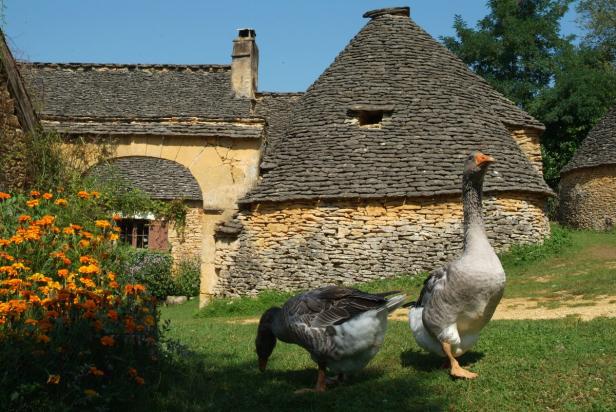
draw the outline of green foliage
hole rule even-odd
[[[154,251],[146,249],[127,249],[127,254],[126,265],[123,273],[129,278],[144,285],[151,294],[159,299],[164,299],[169,295],[174,295],[175,287],[172,275],[172,270],[173,260],[170,254],[165,252]]]
[[[616,63],[616,0],[579,0],[577,7],[577,11],[580,17],[581,26],[587,31],[583,41],[590,46],[596,48],[609,55],[613,63]]]
[[[527,264],[556,255],[563,252],[567,247],[571,246],[571,230],[562,227],[558,225],[552,225],[550,236],[545,239],[543,243],[539,244],[533,244],[513,245],[509,250],[500,257],[502,262],[505,267],[512,267]]]
[[[117,232],[96,193],[63,193],[62,197],[34,192],[28,197],[24,195],[0,195],[0,254],[0,363],[4,366],[0,376],[0,402],[5,410],[17,411],[44,410],[105,410],[143,395],[157,372],[158,341],[157,312],[153,301],[143,288],[118,272],[122,265],[122,248],[115,243]]]
[[[174,295],[193,297],[199,295],[200,287],[201,261],[197,256],[193,257],[180,259],[176,264],[174,283]]]
[[[573,0],[489,0],[490,14],[479,21],[476,29],[471,28],[457,15],[453,24],[458,38],[448,37],[443,38],[444,44],[495,88],[517,104],[526,107],[546,87],[550,85],[555,67],[554,57],[569,40],[561,37],[559,33],[559,22]]]
[[[478,22],[476,29],[470,28],[458,15],[454,23],[457,36],[443,38],[444,44],[495,88],[546,125],[546,130],[542,137],[542,153],[544,164],[544,178],[553,188],[557,188],[560,170],[571,158],[576,149],[592,127],[616,101],[616,71],[612,63],[612,58],[603,49],[592,47],[588,42],[576,47],[573,43],[573,36],[561,37],[560,32],[560,22],[572,0],[490,0],[490,14]],[[578,7],[591,7],[589,2],[582,1]],[[615,0],[604,0],[612,4]]]

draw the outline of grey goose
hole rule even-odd
[[[318,376],[315,388],[300,391],[312,391],[321,392],[326,390],[326,369],[343,378],[345,373],[355,371],[364,367],[378,352],[383,342],[387,326],[387,314],[402,305],[405,299],[405,295],[388,296],[398,292],[390,292],[379,294],[366,293],[356,289],[336,286],[327,286],[303,293],[289,299],[281,308],[275,307],[268,309],[262,316],[259,323],[256,340],[256,350],[259,360],[259,369],[264,372],[268,360],[278,340],[299,345],[308,351],[318,366]]]
[[[477,374],[462,368],[456,359],[471,348],[478,340],[480,331],[490,320],[504,292],[506,276],[500,261],[489,241],[484,228],[482,213],[482,191],[484,178],[487,168],[495,159],[475,150],[465,160],[462,192],[464,219],[464,244],[461,256],[443,267],[432,272],[425,282],[418,300],[409,312],[409,322],[414,336],[419,346],[430,352],[448,358],[450,365],[450,374],[455,377],[470,379],[476,378]]]

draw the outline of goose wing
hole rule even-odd
[[[327,355],[334,350],[333,341],[330,337],[335,333],[333,326],[341,324],[359,314],[374,309],[378,309],[388,304],[384,296],[366,293],[356,289],[330,286],[308,292],[291,299],[282,308],[285,321],[296,342],[315,354]]]
[[[431,272],[427,279],[424,282],[424,284],[417,301],[415,304],[415,307],[424,307],[431,298],[434,291],[438,289],[443,287],[446,281],[447,277],[447,267],[441,267]]]

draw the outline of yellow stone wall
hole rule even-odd
[[[560,188],[560,200],[559,209],[560,221],[565,225],[577,228],[600,230],[608,230],[613,229],[616,222],[616,165],[605,165],[592,168],[577,169],[570,172],[561,177]]]
[[[273,288],[287,290],[316,287],[334,283],[353,283],[398,275],[432,270],[457,256],[462,248],[462,205],[458,196],[432,198],[380,201],[345,201],[270,203],[254,205],[251,210],[240,213],[237,218],[244,228],[237,236],[218,235],[215,260],[217,280],[214,292],[219,295],[233,296],[257,293],[261,290]],[[484,196],[484,212],[488,234],[495,248],[501,251],[516,243],[540,242],[549,232],[549,223],[543,211],[546,199],[535,195],[516,193],[501,193],[496,196]]]
[[[188,209],[187,211],[186,222],[183,228],[178,228],[171,224],[168,231],[168,241],[175,264],[184,259],[190,259],[195,257],[200,258],[202,250],[203,240],[203,210],[199,202],[193,201],[187,202]]]
[[[537,171],[543,175],[542,157],[541,155],[540,138],[542,131],[537,129],[525,128],[519,128],[509,127],[510,133]]]

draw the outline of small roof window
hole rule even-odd
[[[349,118],[348,123],[360,125],[360,127],[373,128],[381,128],[383,121],[391,116],[393,112],[393,105],[354,105],[349,108],[347,114]]]

